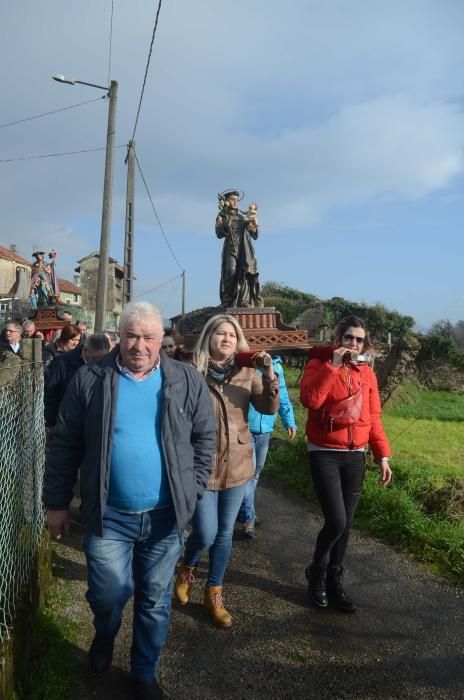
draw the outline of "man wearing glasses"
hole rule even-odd
[[[22,328],[21,324],[15,321],[8,321],[5,326],[3,334],[5,339],[1,341],[0,350],[4,352],[12,352],[17,355],[21,355],[21,348],[20,339],[21,341]]]

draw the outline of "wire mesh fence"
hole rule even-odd
[[[7,638],[14,618],[16,606],[23,588],[29,581],[34,569],[37,551],[43,530],[44,518],[42,503],[42,491],[45,451],[45,441],[43,407],[43,374],[41,363],[18,363],[18,366],[0,366],[0,644]]]

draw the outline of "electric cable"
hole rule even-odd
[[[182,278],[182,275],[178,275],[173,278],[159,285],[154,288],[147,290],[134,296],[134,298],[140,297],[158,290],[159,289],[177,280]]]
[[[160,309],[159,307],[159,309],[162,314],[178,290],[179,288],[180,282],[180,278],[179,280],[175,287],[173,291],[167,300],[163,305]]]
[[[139,118],[145,87],[150,63],[155,36],[158,24],[159,16],[162,3],[162,0],[159,0],[159,2],[154,26],[152,36],[145,72],[144,78],[142,86],[141,93],[134,126],[132,137],[132,142],[134,140]]]
[[[35,115],[21,119],[13,121],[8,123],[0,124],[0,128],[4,128],[25,122],[37,119],[64,111],[76,108],[81,106],[99,101],[103,99],[106,99],[106,95],[103,96],[75,104],[71,105],[47,112]]]
[[[409,430],[412,425],[417,421],[419,420],[419,417],[416,417],[400,432],[393,436],[390,440],[390,444],[393,444],[400,437]]]
[[[28,160],[49,158],[93,152],[102,151],[106,150],[106,146],[101,146],[103,147],[84,149],[66,152],[25,156],[16,157],[14,158],[0,159],[0,163],[4,163],[20,161]],[[115,146],[116,149],[127,148],[126,143],[121,145]]]
[[[178,266],[183,273],[184,269],[177,258],[169,242],[161,223],[157,212],[150,192],[141,168],[137,155],[135,157],[140,174],[152,207],[157,221],[160,228],[161,232],[170,251],[174,259]]]

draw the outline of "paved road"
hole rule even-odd
[[[258,510],[262,523],[258,538],[252,542],[237,538],[225,585],[226,603],[234,618],[234,626],[228,630],[218,630],[212,627],[203,613],[201,597],[206,567],[200,567],[200,577],[191,604],[184,609],[174,603],[169,639],[162,658],[159,675],[171,698],[272,700],[302,698],[321,699],[330,698],[374,700],[380,698],[428,698],[432,699],[464,698],[463,610],[464,594],[434,576],[407,557],[363,534],[354,533],[348,550],[346,584],[359,606],[356,615],[348,616],[329,609],[319,610],[308,604],[303,571],[320,522],[317,511],[305,501],[276,482],[264,479],[258,490]],[[86,650],[92,638],[91,617],[83,598],[86,589],[84,561],[79,545],[80,536],[78,530],[58,551],[58,573],[70,581],[72,600],[67,613],[80,624],[79,642],[75,652],[82,664],[81,681],[74,698],[95,698],[117,700],[128,698],[128,659],[130,643],[130,614],[128,610],[117,641],[113,669],[107,678],[97,681],[90,677],[87,668]]]

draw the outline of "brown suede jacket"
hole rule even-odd
[[[276,373],[274,380],[270,381],[260,376],[255,369],[243,367],[228,380],[221,384],[218,383],[208,375],[206,379],[213,405],[213,409],[217,422],[217,448],[213,457],[211,475],[207,486],[207,490],[222,490],[240,485],[250,480],[254,473],[250,433],[248,427],[248,411],[251,402],[258,412],[270,415],[275,414],[279,407],[279,378]]]

